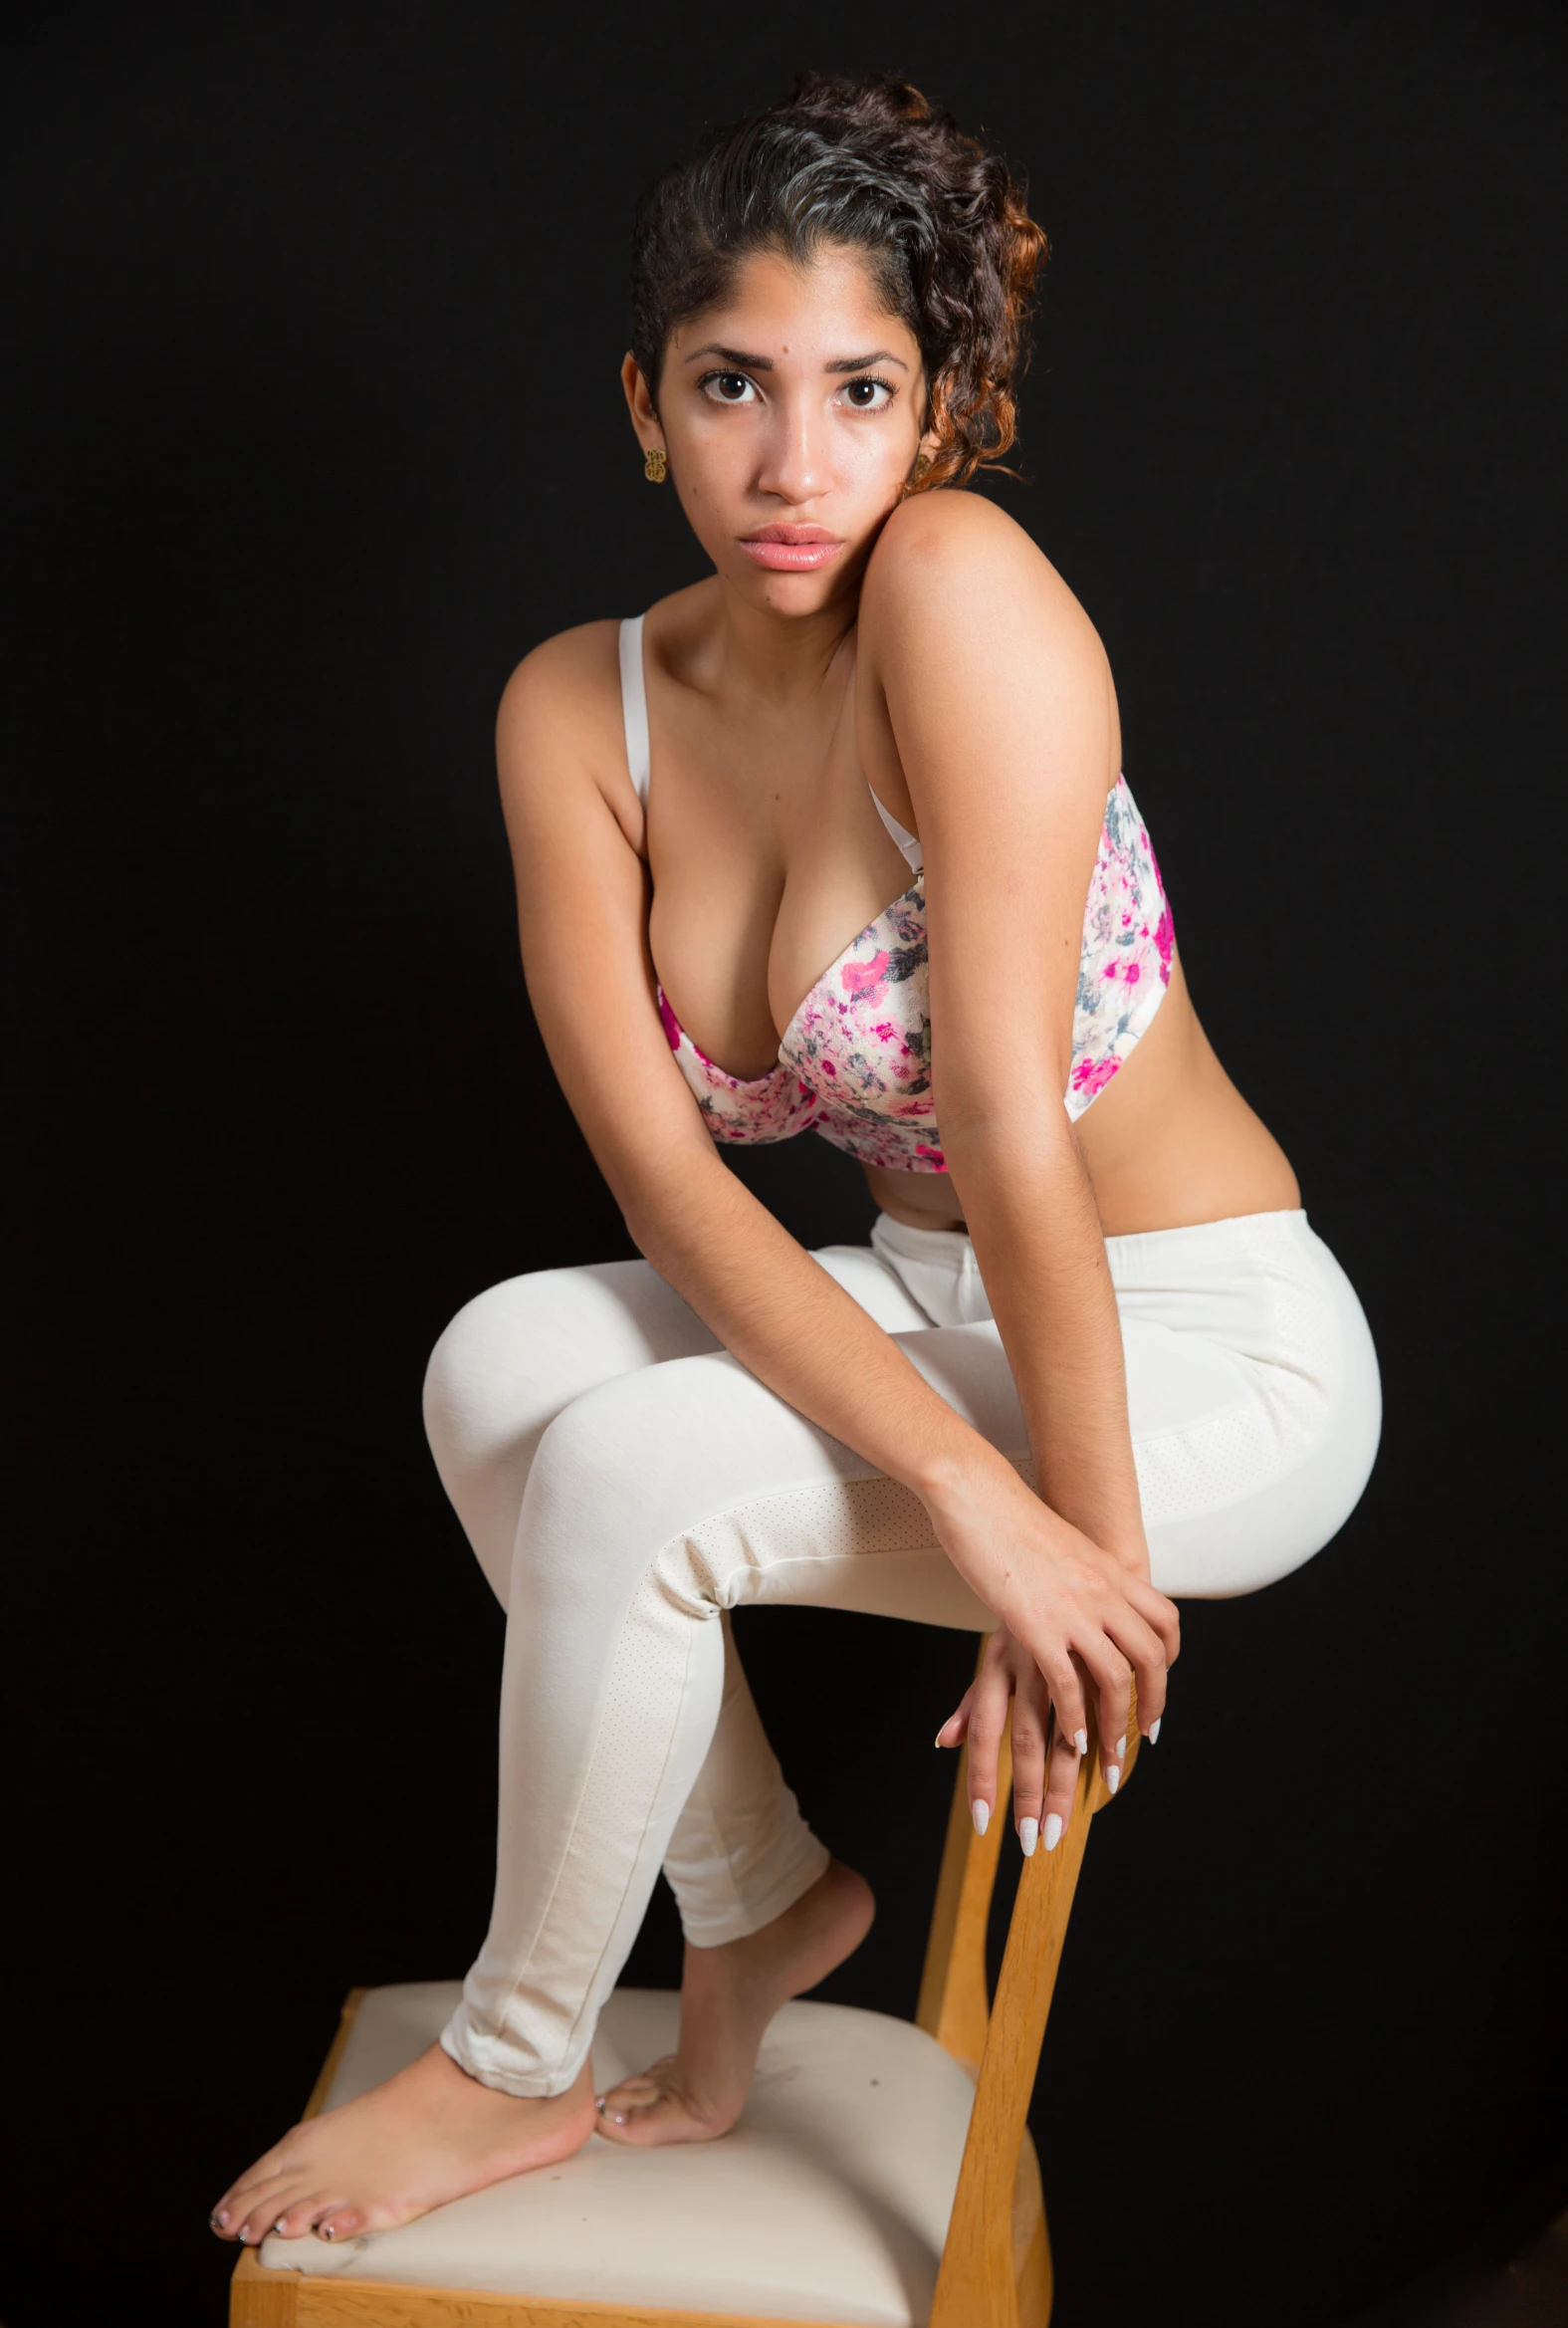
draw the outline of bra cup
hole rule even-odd
[[[769,1144],[810,1127],[866,1165],[930,1173],[946,1171],[930,1089],[930,1020],[922,845],[871,792],[872,803],[914,874],[911,886],[858,934],[813,985],[784,1032],[777,1065],[759,1078],[736,1078],[704,1054],[680,1026],[660,985],[657,1001],[667,1040],[717,1143]],[[1111,790],[1085,907],[1066,1113],[1074,1120],[1092,1103],[1151,1023],[1170,978],[1175,934],[1153,847],[1123,774]],[[628,776],[646,808],[651,770],[643,644],[644,616],[620,621],[618,651]],[[978,1318],[990,1313],[979,1276],[956,1298]]]

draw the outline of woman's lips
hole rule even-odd
[[[822,528],[778,526],[763,529],[753,536],[741,538],[739,547],[760,566],[778,571],[809,571],[822,567],[841,551],[843,543]]]

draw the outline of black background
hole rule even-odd
[[[1157,834],[1195,998],[1224,1058],[1296,1162],[1310,1214],[1362,1290],[1385,1368],[1386,1439],[1364,1504],[1321,1557],[1257,1599],[1190,1606],[1165,1738],[1093,1838],[1034,2110],[1059,2264],[1060,2327],[1280,2328],[1345,2320],[1545,2186],[1563,2122],[1564,1564],[1538,1458],[1559,1440],[1547,1264],[1562,1152],[1544,1141],[1561,978],[1560,704],[1554,704],[1551,396],[1560,381],[1564,17],[1545,7],[997,5],[987,11],[667,5],[611,32],[601,10],[402,6],[33,11],[10,55],[3,147],[15,266],[6,304],[14,795],[23,827],[22,1261],[5,1685],[21,1715],[8,1937],[19,1942],[5,2322],[219,2321],[231,2258],[203,2228],[217,2192],[298,2110],[349,1983],[461,1974],[488,1913],[499,1618],[429,1466],[418,1415],[424,1355],[452,1310],[502,1276],[630,1250],[531,1028],[490,756],[495,699],[520,653],[566,623],[636,610],[703,570],[669,497],[648,490],[620,404],[625,236],[635,193],[701,126],[777,96],[799,64],[900,67],[1023,164],[1054,250],[1023,413],[1023,484],[994,487],[1067,575],[1111,651],[1131,781]],[[800,1611],[741,1620],[758,1697],[810,1817],[878,1886],[879,1923],[829,1995],[911,2010],[952,1766],[928,1743],[969,1668],[968,1638]],[[848,1160],[807,1139],[745,1166],[806,1244],[864,1235],[870,1207]],[[672,1980],[677,1937],[662,1894],[627,1977]]]

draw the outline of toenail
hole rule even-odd
[[[626,2114],[612,2114],[612,2123],[622,2126],[627,2122],[627,2118]]]
[[[606,2098],[602,2095],[595,2097],[594,2106],[597,2113],[604,2114],[606,2107]]]
[[[333,2227],[329,2224],[321,2226],[321,2236],[325,2239],[330,2241],[334,2238],[335,2234]]]

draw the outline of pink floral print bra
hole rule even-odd
[[[930,1088],[931,1050],[923,863],[920,841],[891,816],[873,792],[872,801],[915,878],[824,970],[784,1032],[777,1063],[757,1079],[736,1078],[706,1056],[685,1033],[659,984],[658,1005],[666,1037],[716,1142],[770,1144],[810,1128],[866,1165],[933,1173],[946,1171]],[[1169,983],[1175,934],[1153,847],[1123,776],[1107,798],[1103,828],[1086,899],[1065,1108],[1075,1121],[1102,1091],[1152,1021]],[[646,804],[651,769],[640,616],[622,621],[618,638],[628,770],[639,797]]]

